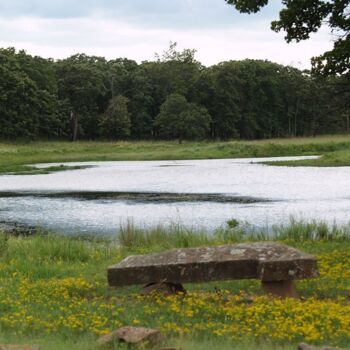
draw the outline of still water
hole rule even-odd
[[[233,218],[251,223],[260,228],[270,227],[274,224],[287,223],[290,216],[307,219],[319,219],[340,224],[348,223],[350,219],[350,167],[330,168],[302,167],[281,167],[264,165],[259,163],[267,160],[296,159],[296,157],[284,158],[208,160],[119,162],[94,162],[69,164],[90,166],[84,169],[61,172],[45,175],[0,176],[0,222],[18,223],[31,226],[40,226],[69,233],[113,234],[118,231],[119,227],[129,221],[139,226],[150,226],[160,224],[180,224],[188,227],[212,230]]]

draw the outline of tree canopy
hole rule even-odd
[[[180,143],[183,139],[202,139],[206,137],[210,127],[211,118],[205,107],[201,107],[193,103],[189,103],[184,96],[175,93],[168,96],[164,103],[160,106],[160,111],[155,120],[155,126],[159,129],[159,133],[162,138],[169,139],[178,139]]]
[[[280,12],[279,19],[271,23],[271,29],[277,32],[284,30],[286,34],[285,38],[287,42],[305,40],[310,38],[310,34],[318,31],[322,25],[327,24],[330,28],[335,39],[333,49],[317,57],[312,58],[313,71],[324,75],[345,74],[349,74],[350,70],[350,0],[282,0],[283,8]],[[255,13],[261,10],[261,8],[267,5],[269,0],[225,0],[226,2],[235,6],[238,11],[245,13]]]
[[[157,60],[139,63],[125,58],[117,58],[112,60],[81,54],[57,61],[29,55],[24,52],[11,49],[0,49],[0,139],[20,140],[37,139],[119,139],[146,140],[163,139],[176,140],[209,139],[213,140],[239,138],[244,139],[260,139],[278,137],[305,136],[329,133],[344,133],[350,131],[350,84],[346,75],[321,78],[309,72],[263,60],[226,61],[206,68],[194,59],[194,50],[178,51],[173,44],[170,49]]]
[[[100,128],[102,136],[106,137],[112,140],[116,140],[125,138],[130,135],[131,122],[127,104],[128,104],[128,99],[120,95],[118,95],[110,100],[108,107],[105,113],[101,118]]]

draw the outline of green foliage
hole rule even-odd
[[[131,125],[130,115],[128,109],[128,99],[124,97],[119,95],[119,96],[112,98],[104,115],[101,120],[100,126],[101,130],[102,136],[106,137],[112,140],[116,140],[126,138],[130,135],[130,131]]]
[[[64,60],[59,61],[54,65],[58,84],[58,95],[60,100],[64,102],[67,115],[65,116],[68,122],[71,114],[77,118],[80,136],[87,136],[91,138],[98,136],[98,113],[103,111],[102,102],[106,96],[107,92],[105,77],[106,63],[105,59],[94,57],[90,57],[83,54],[79,54]],[[73,125],[68,128],[68,134],[72,134]]]
[[[244,13],[255,13],[259,11],[260,11],[263,6],[267,5],[268,1],[269,0],[225,0],[227,1],[227,3],[235,5],[236,8],[240,11]]]
[[[184,96],[177,94],[171,94],[162,105],[160,109],[160,112],[156,118],[155,123],[156,127],[159,128],[159,133],[161,137],[168,139],[177,139],[180,141],[188,139],[201,139],[205,138],[209,130],[211,118],[209,114],[205,108],[192,103],[188,103]]]
[[[19,138],[32,139],[38,136],[52,136],[56,134],[56,130],[49,130],[55,124],[57,100],[55,93],[55,80],[50,80],[50,67],[44,63],[41,59],[28,56],[22,51],[16,53],[14,49],[0,49],[0,137],[8,139],[11,138]]]
[[[177,42],[170,42],[168,50],[164,51],[161,57],[157,52],[155,55],[155,57],[158,62],[171,62],[192,63],[198,63],[195,59],[196,50],[194,49],[185,49],[181,52],[180,52],[176,50],[177,46]]]
[[[295,0],[291,1],[282,1],[284,8],[280,11],[279,20],[272,22],[271,27],[275,32],[286,31],[285,38],[287,42],[305,40],[310,38],[310,34],[318,31],[324,23],[328,24],[332,31],[337,36],[332,50],[326,52],[318,57],[312,59],[313,68],[316,73],[321,73],[325,75],[330,75],[341,74],[350,72],[350,18],[349,14],[350,0],[334,0],[330,1],[322,0],[313,1],[307,0]],[[263,7],[268,4],[268,0],[226,0],[227,3],[232,4],[241,12],[250,13],[256,13]]]
[[[173,139],[203,139],[224,140],[236,138],[247,139],[260,139],[280,137],[303,136],[350,132],[350,85],[348,76],[320,79],[307,72],[262,60],[229,61],[207,68],[195,60],[195,50],[187,49],[178,52],[176,43],[171,43],[170,48],[154,61],[138,64],[134,61],[120,58],[108,61],[103,58],[81,54],[57,61],[30,56],[23,51],[17,52],[13,49],[0,49],[0,139],[29,140],[41,138],[50,139],[94,139],[101,138],[118,139],[122,138],[154,140],[158,138]],[[165,117],[170,115],[166,110],[174,98],[182,109],[171,122]],[[128,99],[126,112],[125,103],[118,96]],[[254,2],[246,2],[246,6]],[[182,97],[186,102],[180,102]]]
[[[235,228],[239,226],[239,221],[235,219],[231,219],[227,221],[227,224],[229,228]]]

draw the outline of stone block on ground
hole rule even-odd
[[[126,326],[128,327],[123,327],[115,331],[103,336],[97,340],[100,346],[106,346],[115,342],[119,342],[123,343],[139,345],[146,345],[153,346],[161,344],[163,340],[163,336],[159,330],[146,328],[142,327],[138,327]]]
[[[242,279],[259,279],[264,282],[275,281],[284,281],[317,277],[318,275],[316,259],[311,255],[286,245],[274,242],[259,242],[255,243],[245,243],[226,245],[215,247],[207,247],[176,249],[160,253],[128,257],[118,264],[108,268],[108,281],[110,286],[118,287],[139,284],[147,284],[165,281],[175,283],[196,283],[214,281]]]

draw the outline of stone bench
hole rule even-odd
[[[249,279],[258,279],[262,281],[263,288],[269,293],[282,297],[298,297],[292,280],[312,278],[318,276],[316,259],[311,255],[283,244],[271,242],[261,242],[257,243],[246,243],[226,245],[214,247],[208,247],[177,249],[159,253],[145,255],[129,256],[118,264],[108,268],[108,282],[110,286],[118,287],[138,284],[149,285],[153,283],[166,282],[178,284],[185,283],[197,283],[213,281]]]

